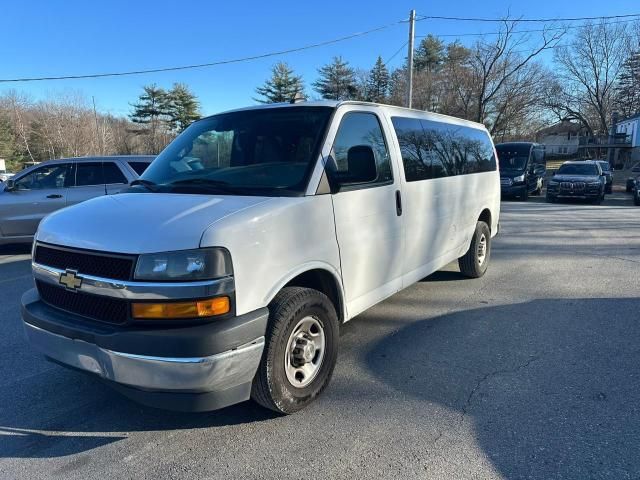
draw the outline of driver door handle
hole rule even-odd
[[[58,194],[49,194],[51,195],[47,195],[46,198],[53,199],[63,198],[62,197],[62,195]]]
[[[397,216],[401,216],[402,214],[402,201],[401,194],[400,190],[396,190],[395,194],[396,204],[396,210]]]

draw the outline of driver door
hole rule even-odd
[[[41,220],[49,214],[66,206],[70,166],[68,163],[57,163],[37,168],[16,180],[14,191],[4,192],[0,198],[0,225],[4,236],[30,236],[34,235]]]

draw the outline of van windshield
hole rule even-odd
[[[305,191],[309,177],[318,157],[319,150],[333,107],[281,107],[275,108],[247,110],[217,115],[197,122],[190,126],[169,145],[146,170],[138,183],[148,186],[149,190],[174,193],[286,196],[299,195]]]
[[[527,165],[529,158],[531,147],[530,145],[497,145],[496,150],[498,157],[499,167],[501,171],[524,171]]]

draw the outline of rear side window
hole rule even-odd
[[[109,184],[123,184],[128,183],[126,178],[120,169],[115,163],[111,162],[104,162],[103,167],[104,183]]]
[[[76,163],[76,186],[86,186],[103,185],[104,183],[102,167],[102,162],[91,163],[87,162]]]
[[[343,173],[349,171],[349,164],[348,160],[350,152],[354,152],[354,147],[366,146],[371,148],[374,154],[377,172],[376,179],[365,185],[389,183],[393,181],[389,152],[386,143],[379,121],[374,113],[352,112],[344,115],[334,141],[332,155],[335,161],[335,167],[338,173]]]
[[[142,175],[146,169],[147,169],[150,164],[151,163],[145,162],[140,162],[130,161],[132,162],[128,162],[128,164],[138,175]]]
[[[408,182],[491,171],[496,170],[496,161],[491,140],[487,133],[483,130],[440,122],[399,117],[393,117],[392,122],[397,135],[401,150],[406,179]]]

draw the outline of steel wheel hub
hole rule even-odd
[[[484,262],[486,258],[487,248],[487,239],[484,233],[483,233],[480,238],[478,245],[477,251],[478,261],[481,266]]]
[[[320,322],[315,317],[309,316],[299,321],[293,330],[289,338],[285,352],[284,365],[287,378],[291,385],[297,388],[303,388],[313,381],[320,369],[324,357],[325,349],[325,336],[323,328]]]

